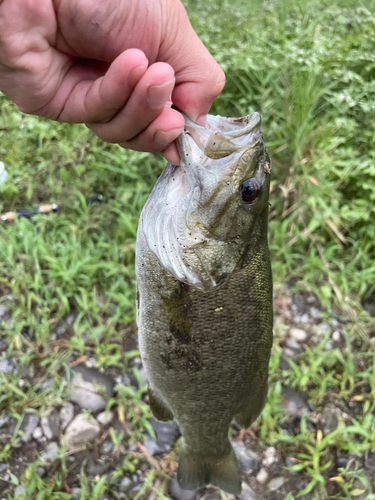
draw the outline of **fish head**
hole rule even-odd
[[[144,233],[150,249],[157,257],[160,264],[178,280],[204,291],[215,289],[222,284],[241,262],[248,248],[266,239],[269,189],[270,185],[270,162],[260,130],[260,117],[258,112],[239,119],[208,116],[206,127],[201,127],[187,119],[185,129],[177,141],[180,157],[180,166],[168,164],[146,203],[141,222]]]

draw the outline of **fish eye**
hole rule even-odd
[[[261,191],[261,185],[257,179],[253,178],[249,178],[242,182],[239,188],[239,192],[241,200],[246,204],[250,204],[254,202],[258,197]]]

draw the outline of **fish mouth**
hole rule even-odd
[[[221,176],[227,182],[231,176],[236,183],[244,175],[249,174],[249,165],[254,164],[254,170],[257,163],[254,159],[254,155],[259,156],[261,148],[262,136],[260,129],[261,119],[259,113],[256,112],[241,118],[226,118],[208,115],[205,127],[197,124],[184,115],[185,121],[185,128],[177,140],[177,145],[180,157],[180,164],[185,182],[191,188],[204,184],[208,174],[215,175],[217,182]]]
[[[183,140],[185,135],[190,135],[196,144],[206,157],[217,160],[217,159],[224,158],[236,152],[240,152],[247,148],[255,145],[251,137],[256,129],[260,129],[261,119],[259,113],[255,112],[250,115],[240,118],[225,118],[218,116],[208,116],[206,126],[199,125],[183,114],[185,121],[185,128],[178,141],[177,141],[180,157],[186,156],[186,148],[186,142]]]

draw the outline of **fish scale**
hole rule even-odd
[[[168,195],[168,170],[159,179],[142,212],[137,236],[136,265],[138,297],[138,320],[140,352],[149,377],[150,406],[158,420],[176,420],[184,438],[177,479],[183,489],[194,489],[212,483],[230,493],[239,493],[241,489],[240,473],[228,436],[230,424],[234,416],[240,426],[249,426],[260,413],[266,400],[269,357],[272,344],[272,278],[267,239],[268,202],[270,175],[269,160],[259,128],[259,115],[240,119],[209,118],[206,129],[188,123],[186,129],[178,141],[182,169],[193,168],[190,176],[178,176],[188,185],[185,190],[176,190],[176,197],[168,196],[168,206],[163,207],[163,197]],[[160,241],[161,222],[169,230],[163,236],[178,257],[165,266],[164,250],[149,242]],[[254,196],[241,197],[240,185],[256,190],[254,203],[243,202]],[[208,151],[211,133],[215,134],[215,155]],[[182,246],[174,227],[185,230]],[[229,153],[225,148],[229,141],[231,145]],[[238,126],[243,122],[243,134]],[[214,188],[212,172],[216,175]],[[245,182],[252,180],[251,188]],[[172,175],[175,170],[167,166]],[[216,144],[223,136],[222,144]]]

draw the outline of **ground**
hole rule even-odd
[[[375,167],[374,163],[375,87],[374,1],[282,1],[221,3],[185,1],[194,28],[227,73],[227,87],[214,105],[213,113],[240,116],[256,110],[262,114],[262,129],[272,161],[272,183],[269,238],[274,279],[275,338],[270,366],[270,392],[263,415],[245,432],[232,426],[231,437],[243,474],[243,491],[238,500],[265,499],[375,499],[375,328],[375,226]],[[234,498],[212,488],[193,493],[180,491],[174,478],[181,442],[178,427],[153,421],[147,402],[147,377],[139,357],[135,323],[134,247],[139,213],[165,163],[160,157],[126,151],[98,140],[83,126],[62,125],[19,114],[5,97],[0,95],[0,159],[9,175],[5,182],[0,173],[0,212],[54,202],[64,206],[56,213],[0,225],[0,499],[143,499],[208,500]],[[103,194],[102,204],[85,204],[84,197]]]

